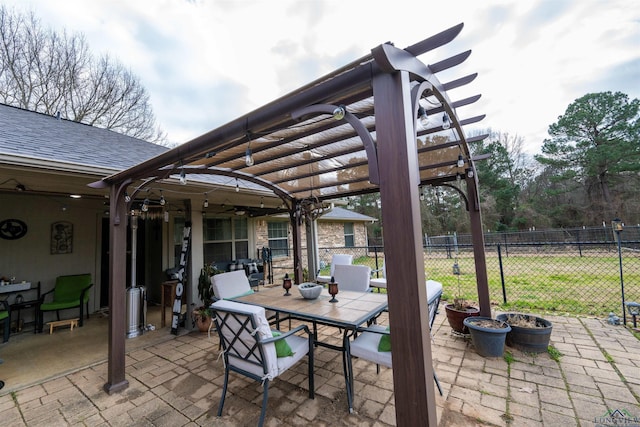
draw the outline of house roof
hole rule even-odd
[[[320,221],[355,221],[370,222],[377,221],[377,219],[369,216],[336,206],[334,206],[330,211],[322,215],[317,219]]]
[[[113,174],[167,152],[169,148],[118,133],[113,131],[7,105],[0,103],[0,165],[8,175],[0,174],[0,182],[12,178],[17,179],[30,190],[50,193],[54,192],[105,193],[88,188],[86,184],[107,174]],[[194,175],[189,177],[192,183],[208,186],[224,186],[232,190],[236,182],[226,177],[208,175]],[[76,183],[54,179],[34,178],[35,174],[45,173],[64,174],[75,177]],[[0,191],[7,190],[12,191],[15,184],[11,182],[0,186]],[[241,182],[241,187],[264,190],[254,184]],[[78,175],[94,177],[87,181],[77,181]]]
[[[41,160],[53,164],[58,162],[77,165],[79,169],[83,167],[94,167],[120,171],[168,151],[168,148],[107,130],[80,123],[6,105],[0,103],[0,153],[6,162],[9,156],[21,157],[33,161]]]

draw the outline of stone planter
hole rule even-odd
[[[473,343],[477,353],[485,357],[500,357],[503,355],[505,342],[507,333],[511,331],[511,327],[507,323],[486,317],[473,316],[466,318],[463,322],[466,327],[468,327],[471,337]]]
[[[529,315],[514,313],[507,313],[496,316],[496,319],[505,322],[511,326],[511,330],[506,337],[506,345],[515,348],[524,352],[535,353],[542,353],[547,351],[552,330],[552,323],[545,319],[538,317]],[[522,326],[526,323],[535,324],[535,327]]]
[[[471,306],[466,306],[461,310],[455,309],[453,304],[446,304],[445,309],[448,321],[453,331],[462,334],[468,334],[469,332],[463,321],[467,318],[471,316],[479,316],[479,309],[475,307]]]

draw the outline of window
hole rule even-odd
[[[288,230],[288,222],[268,222],[268,236],[269,246],[271,250],[271,254],[273,258],[280,257],[289,257]]]
[[[344,223],[344,231],[345,247],[354,247],[355,245],[354,228],[354,224],[352,223]]]
[[[204,259],[206,263],[225,261],[240,259],[249,258],[248,241],[248,223],[247,218],[241,217],[235,218],[204,218],[203,231],[203,241]]]

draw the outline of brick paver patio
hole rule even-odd
[[[451,334],[442,308],[434,326],[433,354],[435,367],[445,395],[436,397],[439,425],[446,426],[494,425],[499,426],[587,426],[606,425],[608,412],[618,410],[622,416],[640,418],[640,341],[622,326],[613,326],[600,319],[544,316],[553,323],[552,345],[562,355],[555,360],[547,353],[532,355],[508,348],[504,358],[485,358],[478,355],[469,341]],[[261,401],[261,385],[232,375],[222,418],[216,416],[223,378],[222,359],[218,359],[217,337],[208,338],[206,334],[190,333],[146,348],[133,351],[127,355],[127,377],[131,385],[120,394],[108,395],[101,388],[106,381],[107,363],[103,362],[45,382],[9,392],[0,390],[0,419],[3,426],[65,426],[69,425],[106,426],[187,426],[210,425],[237,426],[256,425]],[[266,425],[341,425],[376,426],[395,425],[392,371],[383,367],[378,375],[374,364],[355,360],[355,414],[348,414],[341,358],[334,350],[316,348],[316,400],[308,400],[305,362],[270,385]],[[322,339],[340,341],[341,336],[335,329],[321,328]]]

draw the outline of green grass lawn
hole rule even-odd
[[[507,303],[503,302],[502,280],[498,258],[487,254],[487,269],[491,301],[504,310],[535,311],[606,316],[610,311],[621,314],[621,289],[618,257],[614,255],[598,256],[532,255],[511,255],[502,259]],[[461,273],[458,286],[458,277],[452,274],[453,259],[432,258],[425,255],[425,269],[428,278],[442,282],[444,287],[444,299],[451,299],[459,293],[465,298],[471,301],[477,301],[475,266],[471,255],[457,258]],[[625,296],[627,301],[640,301],[640,258],[631,255],[623,260],[623,278],[625,285]]]
[[[589,315],[605,317],[612,311],[620,316],[622,310],[619,260],[615,252],[583,252],[583,257],[556,253],[511,254],[502,258],[503,279],[500,274],[499,260],[495,252],[486,251],[487,269],[491,300],[500,310]],[[462,253],[456,258],[448,258],[442,254],[424,254],[426,278],[443,283],[443,299],[451,300],[459,294],[470,302],[477,302],[475,263],[471,253]],[[623,260],[623,276],[626,300],[640,302],[640,256],[634,253],[627,253]],[[354,264],[364,264],[376,269],[375,258],[371,256],[354,257]],[[456,259],[462,273],[458,276],[453,274],[453,265]],[[321,274],[328,275],[331,269],[328,265],[321,270]],[[502,279],[506,290],[507,304],[503,300]],[[382,268],[382,254],[379,255],[378,268]]]

